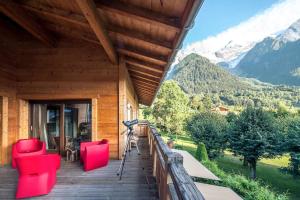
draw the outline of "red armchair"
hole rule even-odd
[[[109,160],[109,145],[108,140],[104,139],[103,140],[95,142],[82,142],[80,145],[80,159],[81,161],[84,165],[84,170],[87,171],[102,167],[107,165]]]
[[[46,154],[46,149],[45,142],[43,142],[35,138],[31,139],[23,139],[19,140],[13,145],[12,154],[12,167],[15,168],[16,168],[16,158],[27,156],[39,155],[43,155]]]
[[[48,194],[56,183],[56,172],[60,167],[60,156],[57,154],[50,154],[46,155],[36,155],[32,156],[20,157],[16,158],[17,169],[19,174],[18,186],[17,187],[16,198],[25,198],[43,195]]]

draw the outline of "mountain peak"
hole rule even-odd
[[[230,90],[234,89],[237,90],[249,88],[249,85],[242,81],[237,77],[231,74],[226,70],[212,63],[206,58],[198,54],[192,53],[185,57],[181,62],[174,66],[168,78],[171,79],[176,80],[186,92],[193,94],[201,92],[216,92]]]
[[[300,49],[300,19],[291,25],[291,26],[274,38],[270,37],[265,38],[264,40],[256,44],[245,56],[238,64],[236,68],[236,72],[240,74],[245,76],[259,79],[261,81],[268,82],[273,84],[277,84],[300,85],[300,78],[298,69],[300,65],[300,59],[299,55]]]
[[[300,38],[300,19],[299,19],[295,22],[287,29],[276,38],[277,41],[285,43],[289,42],[293,42],[299,40]]]

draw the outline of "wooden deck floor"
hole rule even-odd
[[[88,172],[84,172],[79,162],[73,163],[62,161],[61,169],[57,172],[57,183],[50,194],[34,198],[35,199],[91,199],[116,200],[120,199],[125,200],[132,200],[136,199],[143,200],[158,199],[155,181],[151,175],[152,171],[149,159],[148,143],[146,138],[140,138],[138,143],[142,154],[138,156],[135,148],[128,156],[124,170],[123,178],[120,182],[116,172],[119,167],[120,161],[112,159],[107,167],[98,169]],[[15,199],[15,194],[18,174],[17,171],[8,167],[0,168],[0,199]]]

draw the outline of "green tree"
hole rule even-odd
[[[200,111],[200,112],[204,111],[204,105],[200,96],[201,95],[194,95],[193,97],[192,95],[190,102],[190,106],[193,110]]]
[[[283,146],[285,147],[287,152],[289,152],[290,156],[290,164],[289,168],[295,178],[296,177],[300,175],[299,166],[300,168],[300,117],[294,117],[294,118],[290,120],[288,125],[286,138]]]
[[[140,105],[139,112],[139,119],[143,119],[147,120],[151,122],[153,121],[152,110],[152,108],[148,106],[146,106]]]
[[[220,155],[222,152],[225,146],[224,138],[228,125],[228,124],[224,116],[220,115],[216,113],[208,112],[203,112],[205,113],[200,113],[195,115],[188,120],[186,128],[195,143],[198,144],[202,142],[205,144],[209,158],[212,159]]]
[[[201,161],[206,161],[208,160],[208,156],[206,148],[204,143],[202,142],[200,142],[197,147],[196,154],[196,158],[200,160]]]
[[[154,116],[156,124],[161,130],[169,134],[183,134],[183,127],[187,117],[189,114],[189,106],[188,108],[189,99],[188,97],[175,81],[169,80],[170,81],[165,81],[161,87],[156,99],[153,105],[152,114]]]
[[[289,114],[289,110],[285,103],[281,101],[280,101],[277,106],[277,117],[287,117]]]
[[[212,107],[212,103],[213,105],[211,98],[209,96],[205,96],[202,101],[204,106],[205,110],[209,111]]]
[[[249,163],[250,167],[250,177],[255,180],[256,176],[256,167],[257,161],[261,158],[271,158],[281,153],[280,148],[280,142],[282,138],[277,130],[275,126],[275,120],[273,116],[268,112],[264,111],[260,108],[256,108],[248,107],[243,111],[235,122],[231,124],[230,132],[228,140],[230,148],[231,148],[235,155],[243,156],[245,160]]]
[[[228,123],[234,123],[235,121],[238,117],[238,115],[233,112],[229,112],[226,116],[226,119]]]

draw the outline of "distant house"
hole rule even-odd
[[[214,112],[224,115],[227,115],[229,113],[229,109],[223,106],[217,106],[219,107],[212,108],[211,111]]]

